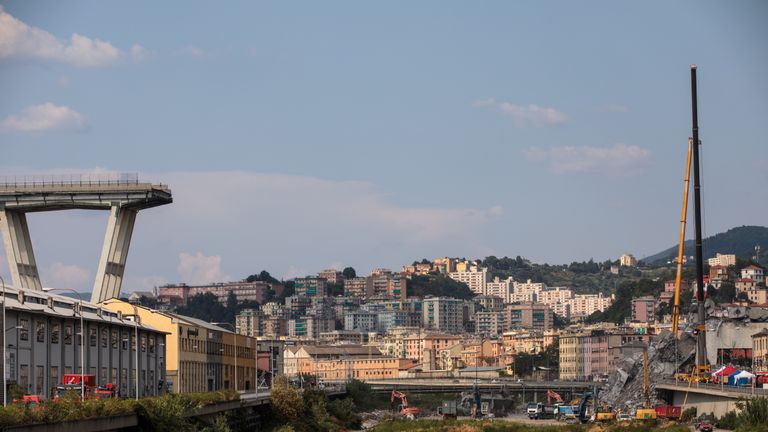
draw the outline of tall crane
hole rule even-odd
[[[681,285],[682,269],[684,257],[684,247],[687,218],[688,196],[689,190],[692,149],[692,138],[689,138],[688,145],[684,185],[685,184],[683,199],[678,251],[675,284],[674,304],[672,312],[672,329],[673,337],[678,338],[679,315],[680,295]]]

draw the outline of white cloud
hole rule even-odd
[[[16,57],[58,61],[80,67],[97,67],[109,65],[117,61],[122,55],[121,51],[110,43],[97,39],[93,39],[74,33],[71,37],[69,43],[63,42],[45,30],[28,25],[9,14],[0,5],[0,59]]]
[[[650,153],[647,149],[634,145],[619,143],[611,147],[571,146],[554,147],[549,149],[531,148],[526,151],[526,155],[533,160],[548,162],[550,171],[557,174],[578,173],[614,173],[626,175],[631,175],[636,173],[648,162]]]
[[[310,272],[296,266],[290,265],[283,275],[281,279],[286,280],[303,277],[310,275]]]
[[[156,287],[164,285],[169,283],[169,281],[166,277],[157,275],[143,276],[129,276],[124,279],[121,290],[123,294],[139,291],[152,291]]]
[[[481,108],[485,107],[493,109],[512,118],[516,126],[520,127],[530,125],[538,126],[547,125],[554,125],[567,122],[569,118],[566,114],[554,108],[541,106],[534,104],[530,104],[526,106],[518,105],[505,101],[498,101],[493,98],[488,99],[475,102],[473,106]]]
[[[59,288],[68,288],[78,290],[88,282],[92,282],[89,271],[77,265],[70,265],[59,262],[55,262],[42,272],[41,278],[44,282],[44,285]]]
[[[6,131],[27,132],[36,132],[50,130],[57,130],[80,131],[84,130],[87,126],[86,120],[84,116],[71,108],[67,106],[59,106],[47,101],[47,103],[28,107],[24,109],[21,115],[11,115],[5,118],[0,125],[0,130]]]
[[[130,51],[132,60],[136,63],[140,63],[147,59],[149,55],[149,51],[142,46],[137,44],[132,44]]]
[[[194,255],[184,252],[179,253],[179,263],[177,267],[177,271],[182,278],[183,282],[191,284],[203,284],[223,281],[224,277],[221,271],[221,256],[207,256],[199,252]]]

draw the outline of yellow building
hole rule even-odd
[[[321,381],[343,381],[353,378],[361,380],[397,378],[400,370],[414,364],[411,360],[395,358],[381,355],[380,351],[374,347],[355,345],[325,346],[304,345],[304,346],[288,348],[285,352],[287,375],[296,375],[303,374],[316,375]]]
[[[768,372],[768,328],[766,328],[757,333],[756,333],[751,336],[752,340],[753,358],[753,366],[754,372]]]
[[[142,306],[138,306],[116,299],[111,299],[101,304],[106,308],[127,315],[135,314],[139,316],[140,321],[167,333],[166,340],[166,378],[172,392],[181,393],[211,391],[226,389],[249,390],[254,389],[257,363],[257,342],[255,338],[237,334],[199,319],[181,315],[153,310]],[[268,369],[269,353],[263,360],[259,355],[259,363],[262,371]]]

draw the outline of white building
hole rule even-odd
[[[749,265],[741,270],[741,277],[744,279],[751,279],[756,282],[757,286],[764,285],[766,281],[765,277],[764,270],[757,266],[753,265]]]
[[[480,295],[486,294],[486,286],[488,279],[487,268],[474,268],[469,271],[453,272],[449,273],[449,277],[453,280],[467,284],[471,291]]]
[[[729,266],[734,266],[736,263],[736,254],[724,254],[716,253],[716,256],[708,259],[708,263],[711,267],[716,265],[728,267]]]
[[[499,297],[503,299],[508,303],[511,292],[512,285],[514,281],[512,277],[510,277],[503,281],[496,277],[490,282],[486,282],[486,290],[485,295]]]
[[[490,336],[496,336],[501,334],[506,330],[505,319],[505,315],[503,311],[483,311],[475,313],[475,333]]]
[[[613,302],[613,296],[609,297],[604,297],[602,293],[597,294],[587,294],[575,295],[574,298],[570,300],[571,308],[571,316],[575,318],[583,318],[588,316],[595,312],[607,309]]]

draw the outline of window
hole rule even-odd
[[[73,329],[72,325],[65,325],[64,330],[64,343],[67,345],[71,345],[72,343]]]
[[[58,385],[59,381],[59,371],[58,366],[52,366],[50,369],[50,387],[54,388]]]
[[[108,375],[108,368],[104,367],[101,368],[100,385],[104,385],[107,383]]]
[[[121,332],[122,336],[121,341],[122,346],[122,350],[127,350],[128,348],[128,341],[129,335],[125,332]]]
[[[36,366],[35,371],[35,394],[39,395],[43,395],[44,371],[44,366]]]
[[[136,350],[136,346],[137,342],[135,337],[131,337],[129,334],[129,338],[131,342],[131,351],[135,351]]]
[[[37,342],[45,342],[45,337],[46,327],[45,322],[41,321],[37,321],[36,326],[37,324],[36,335]],[[40,394],[39,392],[36,394]]]
[[[89,344],[92,348],[93,347],[97,346],[97,330],[93,328],[89,328],[89,333],[88,331],[89,339]]]
[[[146,352],[147,344],[147,336],[144,334],[142,334],[141,337],[141,352]]]
[[[29,385],[29,366],[27,365],[20,365],[20,375],[19,384],[22,390],[23,388],[26,393]]]
[[[20,340],[25,341],[27,341],[29,336],[28,334],[29,330],[29,320],[27,319],[20,319],[19,322],[19,334]]]
[[[118,340],[118,334],[117,330],[112,330],[111,333],[111,346],[114,350],[115,349],[117,348]]]
[[[111,373],[111,381],[110,381],[113,385],[117,383],[118,377],[118,369],[116,368],[112,368]]]
[[[51,326],[51,341],[50,339],[51,344],[57,344],[59,343],[60,333],[60,324],[58,323],[52,323]]]
[[[154,353],[155,351],[155,345],[156,341],[154,337],[150,337],[149,340],[149,351],[150,353]]]
[[[101,332],[101,347],[104,348],[108,347],[109,333],[109,332],[105,327]]]
[[[71,374],[72,372],[72,367],[68,366],[67,365],[64,369],[64,373],[67,374]]]

